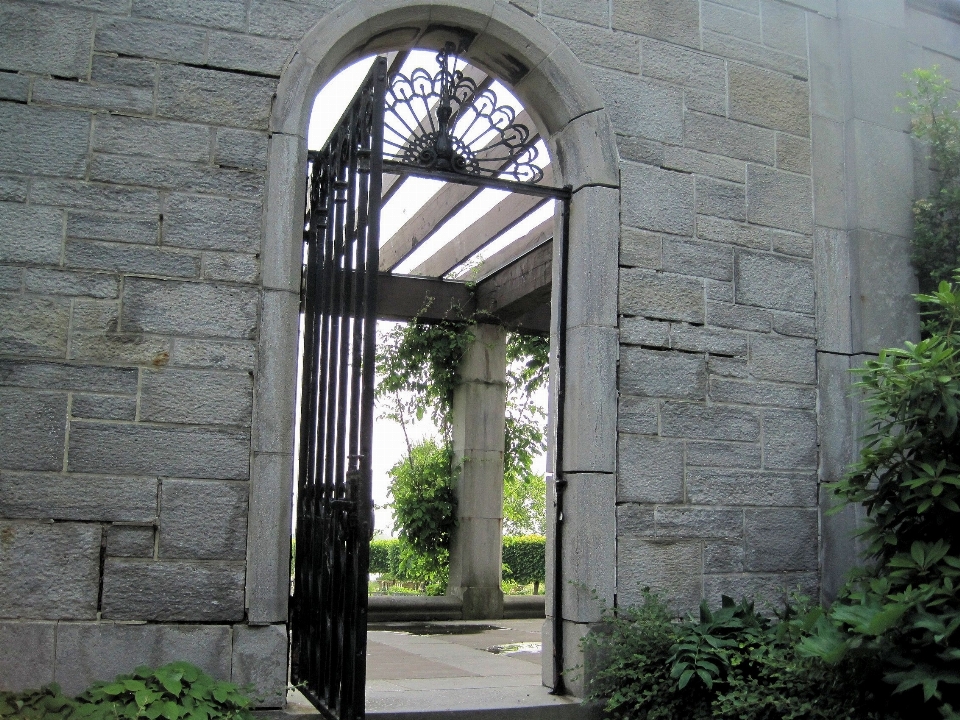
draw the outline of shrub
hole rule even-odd
[[[503,538],[503,553],[502,558],[503,564],[509,568],[509,575],[511,580],[521,585],[534,584],[534,595],[538,592],[540,583],[545,582],[545,548],[546,538],[541,535],[528,535],[524,536],[508,536]]]
[[[391,546],[396,544],[397,541],[393,539],[377,538],[370,541],[369,562],[369,572],[385,576],[391,575],[390,552]]]

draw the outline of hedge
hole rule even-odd
[[[503,563],[509,567],[512,574],[513,581],[523,585],[534,583],[538,584],[545,581],[545,548],[546,538],[541,535],[526,535],[503,537]]]

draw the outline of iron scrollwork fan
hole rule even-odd
[[[500,103],[493,89],[479,86],[476,81],[457,68],[458,55],[454,44],[448,42],[437,55],[438,71],[433,74],[421,66],[407,75],[396,73],[386,91],[384,138],[384,158],[423,169],[447,171],[462,174],[496,177],[529,183],[539,182],[543,177],[543,170],[536,162],[539,154],[534,137],[526,125],[516,122],[517,112],[512,106]]]

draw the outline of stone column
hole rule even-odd
[[[503,617],[503,596],[501,585],[503,479],[506,384],[506,331],[493,325],[478,325],[473,330],[476,339],[467,350],[460,368],[461,381],[453,395],[453,439],[454,463],[460,469],[457,481],[458,523],[452,542],[450,576],[447,594],[462,599],[464,619],[494,619]]]

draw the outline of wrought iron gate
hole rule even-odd
[[[387,68],[385,57],[376,62],[322,151],[310,153],[304,244],[305,248],[301,300],[304,328],[294,584],[290,607],[291,678],[324,715],[337,720],[359,719],[364,717],[367,592],[369,541],[372,529],[371,472],[379,221],[382,180],[383,118]]]

